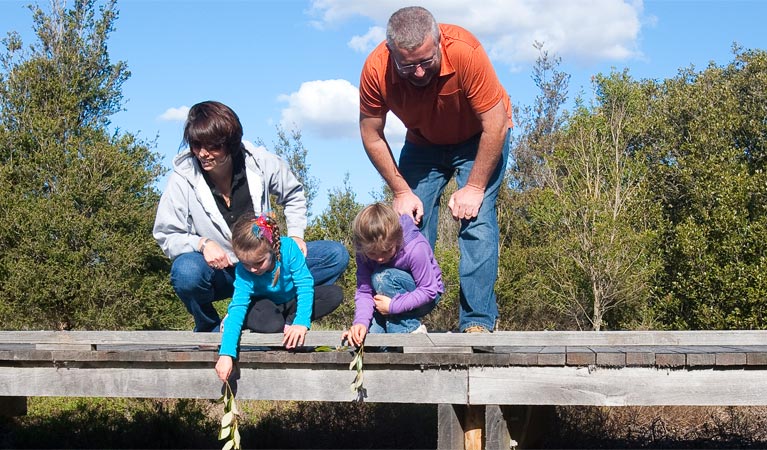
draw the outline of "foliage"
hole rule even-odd
[[[350,255],[349,265],[344,273],[336,283],[342,287],[346,301],[332,314],[322,319],[321,324],[345,329],[352,321],[354,312],[354,296],[356,289],[356,270],[355,251],[353,246],[352,223],[357,214],[364,206],[356,200],[356,194],[349,182],[349,175],[347,174],[344,179],[343,188],[335,188],[329,192],[328,205],[319,216],[314,219],[307,230],[307,240],[333,240],[343,243]]]
[[[238,409],[234,394],[227,380],[224,384],[224,393],[220,401],[223,405],[223,409],[224,413],[220,422],[220,427],[218,435],[218,440],[227,440],[221,450],[239,450],[241,447],[241,436],[239,430],[239,417],[240,413]]]
[[[82,329],[87,328],[154,328],[175,323],[172,315],[177,314],[169,304],[173,295],[167,282],[168,265],[150,236],[158,194],[152,186],[162,171],[159,156],[149,150],[148,144],[130,134],[108,131],[109,117],[121,108],[121,85],[130,75],[123,62],[110,62],[106,43],[117,16],[114,1],[108,2],[97,11],[94,0],[77,0],[70,9],[54,1],[49,13],[37,6],[31,7],[37,41],[25,48],[18,34],[12,32],[2,41],[6,49],[0,57],[0,249],[0,295],[4,298],[0,308],[6,328]]]
[[[610,314],[612,327],[624,325],[641,311],[651,295],[651,285],[656,267],[651,250],[654,242],[653,223],[647,219],[655,216],[645,181],[646,168],[642,159],[630,151],[627,135],[633,128],[634,113],[640,106],[640,94],[625,74],[612,74],[608,77],[595,77],[600,96],[591,108],[580,106],[574,114],[557,112],[564,100],[567,77],[557,71],[558,60],[551,61],[543,51],[536,64],[536,82],[541,90],[532,115],[523,116],[522,132],[513,149],[514,164],[509,169],[507,185],[499,197],[502,255],[498,288],[500,309],[516,319],[502,325],[519,329],[540,328],[550,329],[571,328],[601,330]],[[550,72],[554,80],[543,77]]]
[[[647,219],[653,216],[653,206],[647,189],[644,162],[627,150],[626,130],[631,128],[631,114],[638,102],[638,94],[625,74],[612,73],[610,77],[597,77],[598,89],[602,94],[597,105],[589,111],[583,108],[575,113],[561,136],[558,148],[546,158],[545,187],[537,203],[530,206],[531,219],[550,236],[559,238],[551,242],[542,262],[546,270],[541,275],[542,286],[550,293],[554,307],[574,319],[579,328],[603,329],[607,313],[620,307],[636,311],[648,300],[655,267],[650,251],[654,242],[654,233]]]
[[[655,83],[649,93],[651,101],[647,116],[648,130],[638,143],[652,163],[652,186],[664,214],[663,243],[664,275],[658,286],[658,300],[653,309],[667,327],[683,329],[765,328],[767,284],[766,270],[767,254],[767,177],[765,171],[767,140],[767,53],[763,51],[744,51],[734,46],[734,61],[722,67],[712,64],[700,73],[691,68],[681,70],[675,78]]]
[[[306,160],[308,152],[302,141],[302,135],[300,130],[294,129],[290,130],[289,135],[281,126],[277,126],[277,142],[274,143],[272,151],[286,161],[292,172],[302,184],[307,206],[307,216],[310,216],[311,206],[317,195],[319,181],[317,177],[311,175],[309,171],[310,167]],[[283,208],[272,200],[276,214],[278,218],[283,218]],[[257,139],[257,145],[267,146],[262,139]]]
[[[364,375],[363,365],[364,355],[364,342],[357,349],[349,366],[349,370],[355,370],[355,377],[350,386],[351,391],[356,395],[356,401],[363,401],[366,395],[365,387],[363,387]]]

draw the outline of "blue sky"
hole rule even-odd
[[[711,60],[720,65],[730,62],[733,41],[748,49],[767,49],[767,0],[426,0],[417,3],[397,0],[164,0],[118,0],[119,17],[109,43],[110,58],[126,62],[133,76],[123,85],[124,111],[111,118],[114,126],[156,143],[155,151],[163,155],[166,167],[179,149],[184,115],[188,107],[202,100],[218,100],[231,106],[242,119],[246,140],[263,139],[269,146],[276,141],[276,126],[301,129],[312,174],[321,181],[313,212],[316,216],[326,208],[328,190],[341,187],[346,173],[361,203],[372,201],[371,192],[379,192],[383,182],[366,157],[357,132],[358,105],[357,90],[360,68],[369,51],[384,38],[384,28],[389,15],[400,7],[418,4],[431,10],[438,21],[462,25],[478,36],[493,60],[497,73],[516,105],[530,105],[537,92],[531,76],[536,54],[533,41],[543,42],[546,49],[562,58],[562,70],[571,74],[570,97],[580,92],[589,98],[591,75],[627,67],[634,78],[662,79],[672,77],[683,67],[705,68]],[[31,44],[31,14],[24,6],[31,0],[0,0],[0,35],[17,30]],[[405,134],[400,122],[390,118],[387,132],[396,154]],[[161,190],[165,184],[164,178],[157,183]]]

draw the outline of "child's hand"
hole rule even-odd
[[[298,346],[302,346],[304,342],[304,337],[308,330],[307,327],[300,325],[291,325],[285,329],[283,341],[283,345],[288,349],[292,349]]]
[[[375,306],[379,313],[385,315],[389,315],[389,307],[391,302],[391,298],[383,295],[374,295]]]
[[[215,369],[221,381],[226,382],[231,374],[233,367],[233,360],[231,356],[225,355],[219,356]]]
[[[354,324],[349,330],[345,331],[342,335],[342,342],[348,339],[349,343],[357,347],[361,346],[364,341],[366,335],[368,330],[364,325],[358,324]]]

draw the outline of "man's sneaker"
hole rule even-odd
[[[462,333],[491,333],[488,329],[483,326],[479,325],[475,325],[473,326],[468,327],[462,331],[464,332]]]
[[[418,328],[411,332],[411,334],[427,334],[428,332],[426,326],[423,324],[421,324]]]

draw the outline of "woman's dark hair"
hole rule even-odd
[[[185,123],[182,144],[194,149],[204,147],[208,149],[223,148],[228,155],[237,156],[241,150],[243,133],[242,125],[236,113],[229,107],[219,102],[213,101],[205,101],[194,105],[190,109]]]

